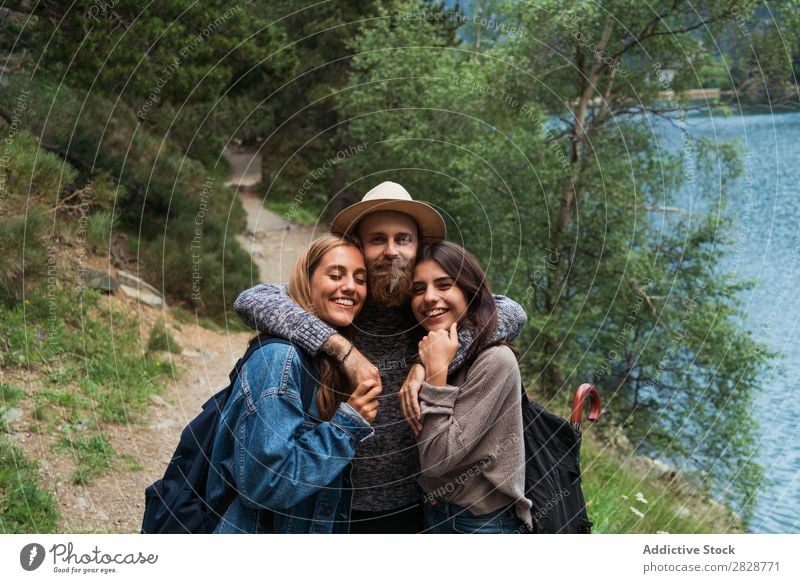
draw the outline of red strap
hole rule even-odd
[[[590,399],[590,411],[588,417],[589,422],[595,422],[600,418],[602,404],[599,393],[596,387],[590,383],[583,383],[577,390],[573,399],[572,410],[570,421],[573,425],[581,426],[584,402],[588,396]]]

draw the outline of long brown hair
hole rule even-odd
[[[325,235],[311,243],[298,259],[293,268],[288,285],[288,296],[302,308],[312,314],[317,314],[312,298],[311,279],[323,256],[329,251],[341,246],[352,246],[361,251],[361,245],[354,239],[333,235]],[[313,359],[319,373],[319,385],[317,393],[317,403],[322,420],[330,419],[340,404],[350,398],[353,388],[341,372],[332,356],[323,353]],[[352,335],[350,327],[338,331],[348,338]]]
[[[488,283],[485,272],[473,255],[459,245],[446,241],[440,241],[424,245],[418,255],[417,264],[425,260],[434,260],[455,281],[455,285],[463,292],[467,301],[467,312],[466,319],[473,329],[474,335],[465,363],[473,360],[493,336],[497,325],[497,305]]]

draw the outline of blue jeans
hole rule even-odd
[[[513,505],[488,514],[480,515],[475,515],[465,508],[452,503],[441,502],[432,504],[428,503],[424,504],[424,524],[426,533],[439,534],[473,533],[482,534],[521,534],[524,530],[524,525],[514,512]]]

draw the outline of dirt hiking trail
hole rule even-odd
[[[315,238],[322,234],[323,225],[317,227],[295,224],[263,207],[261,198],[251,188],[261,180],[261,154],[226,150],[225,156],[231,168],[231,179],[225,184],[238,188],[239,197],[247,216],[247,228],[245,233],[238,235],[237,239],[245,250],[251,255],[261,274],[260,280],[264,282],[286,282],[299,253]]]
[[[180,323],[166,310],[168,329],[183,349],[182,354],[163,354],[177,365],[179,376],[170,380],[161,396],[154,396],[145,420],[121,425],[101,424],[99,428],[108,438],[116,454],[129,454],[141,463],[142,468],[136,471],[116,469],[94,479],[90,485],[75,485],[70,478],[76,466],[69,455],[55,455],[51,448],[58,436],[29,434],[18,441],[26,453],[39,460],[44,485],[53,491],[61,514],[59,532],[137,533],[140,529],[144,503],[144,489],[162,475],[176,446],[183,427],[195,416],[208,398],[227,384],[230,370],[244,350],[251,333],[225,330],[215,331],[200,326],[199,322]],[[228,183],[236,188],[247,215],[247,231],[236,238],[252,256],[264,283],[287,281],[290,270],[300,252],[316,235],[313,227],[296,225],[265,209],[251,187],[261,180],[261,156],[243,151],[225,151],[231,168],[231,179]],[[145,344],[150,329],[161,316],[163,312],[115,295],[107,298],[116,307],[135,313]],[[259,274],[253,274],[254,283]]]

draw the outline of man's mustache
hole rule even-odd
[[[408,266],[410,262],[402,258],[398,258],[393,260],[387,261],[379,261],[372,264],[371,267],[372,270],[381,271],[390,271],[398,269],[402,269]]]

